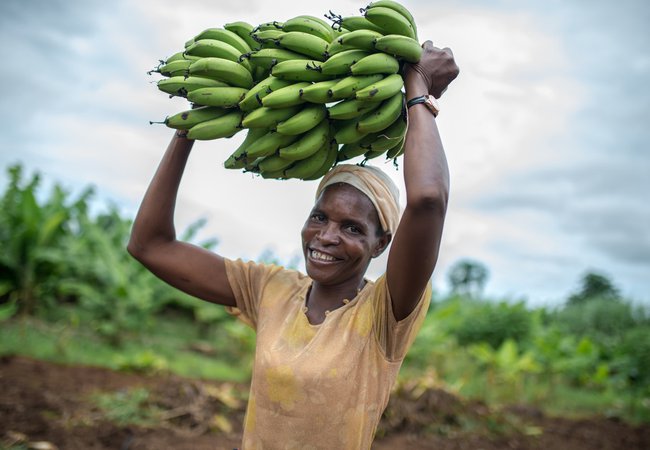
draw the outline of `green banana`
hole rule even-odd
[[[229,30],[222,28],[208,28],[195,36],[195,42],[205,39],[212,39],[224,42],[235,48],[242,54],[252,51],[252,49],[248,43],[237,34]]]
[[[385,34],[384,30],[380,27],[374,24],[364,17],[360,16],[349,16],[347,17],[343,17],[338,20],[339,25],[344,28],[353,31],[367,29],[378,32],[382,34]]]
[[[286,81],[272,76],[270,76],[259,82],[248,91],[239,104],[239,108],[243,111],[247,112],[262,106],[261,99],[269,93],[292,84],[290,81]]]
[[[308,82],[297,82],[290,85],[279,89],[267,95],[266,97],[262,98],[262,102],[263,106],[271,108],[283,108],[300,104],[306,101],[300,97],[300,90],[310,85]]]
[[[299,139],[288,145],[282,146],[279,150],[279,155],[283,158],[295,161],[302,160],[312,155],[319,150],[328,139],[330,126],[328,120],[324,119],[320,124],[303,134],[296,136]]]
[[[248,164],[253,162],[249,162],[245,153],[248,147],[269,132],[265,129],[248,129],[244,139],[238,148],[229,156],[224,163],[224,167],[228,169],[240,169],[244,168]]]
[[[258,25],[253,29],[253,33],[260,31],[272,30],[277,29],[282,29],[284,23],[276,21],[270,21],[272,22],[268,22],[262,23]]]
[[[277,46],[275,41],[286,33],[282,30],[278,29],[270,29],[268,30],[262,30],[252,33],[251,37],[257,42],[259,47],[264,48],[276,48]]]
[[[415,31],[408,19],[398,12],[393,9],[377,6],[366,10],[364,16],[367,19],[374,24],[384,30],[383,34],[397,34],[407,36],[416,39]]]
[[[232,86],[240,87],[250,89],[254,83],[250,71],[240,64],[226,59],[211,57],[206,57],[192,63],[189,69],[190,75],[207,77],[222,81]]]
[[[250,24],[246,22],[242,21],[238,21],[225,24],[223,28],[236,34],[244,41],[245,41],[250,48],[251,51],[259,49],[259,44],[251,37],[251,33],[254,27]]]
[[[393,96],[399,92],[403,86],[403,80],[400,74],[393,74],[356,92],[355,98],[364,101],[373,101],[384,100]]]
[[[350,66],[370,54],[363,50],[353,49],[351,50],[347,50],[336,54],[330,57],[324,62],[320,66],[323,74],[330,75],[346,75],[350,73]]]
[[[307,15],[299,15],[295,17],[297,18],[306,19],[320,23],[322,27],[326,28],[331,34],[334,31],[329,23],[323,19],[317,16]]]
[[[327,138],[318,150],[308,157],[298,161],[290,167],[285,170],[284,173],[285,178],[291,178],[302,179],[314,175],[325,163],[329,156],[330,140]]]
[[[174,61],[181,60],[186,60],[195,61],[201,58],[199,57],[187,55],[183,52],[177,52],[171,56],[166,59],[163,63],[167,64]]]
[[[420,60],[423,50],[419,43],[414,39],[400,35],[389,35],[378,38],[375,43],[375,46],[377,50],[387,53],[411,63],[416,63]]]
[[[350,72],[354,75],[388,74],[398,73],[400,68],[399,61],[394,57],[385,53],[374,53],[358,61],[350,67]]]
[[[386,152],[385,150],[379,151],[369,150],[364,153],[364,158],[363,163],[367,162],[368,160],[376,158],[385,154]]]
[[[397,12],[407,19],[413,29],[415,34],[415,38],[417,39],[417,27],[414,18],[408,9],[402,5],[395,1],[391,0],[379,0],[369,4],[366,9],[370,9],[376,7],[384,7],[395,10]]]
[[[358,130],[358,119],[355,118],[344,121],[341,121],[336,124],[336,132],[334,136],[335,139],[338,144],[347,144],[354,143],[359,141],[368,134]]]
[[[327,48],[326,53],[326,59],[334,55],[343,51],[348,50],[355,49],[353,47],[346,45],[340,43],[340,39],[347,35],[350,32],[341,32],[330,42]]]
[[[333,38],[331,31],[331,29],[328,24],[320,19],[310,16],[298,16],[284,22],[282,29],[286,32],[298,31],[308,33],[318,37],[328,42]]]
[[[405,137],[402,137],[400,141],[394,146],[390,148],[386,151],[387,159],[394,159],[403,154],[405,145]]]
[[[299,31],[291,31],[286,32],[276,39],[276,44],[281,47],[286,49],[300,53],[314,59],[321,61],[325,60],[326,51],[329,44],[329,40],[325,40],[318,36],[312,34]]]
[[[275,65],[281,62],[291,60],[300,59],[304,59],[304,55],[286,49],[276,48],[264,48],[251,53],[249,57],[253,65],[263,67],[268,70],[269,70]]]
[[[263,158],[256,163],[256,168],[261,174],[282,171],[295,162],[284,158],[276,154],[274,154]]]
[[[157,72],[166,77],[183,76],[187,73],[192,61],[183,59],[179,59],[164,64],[152,71]]]
[[[253,68],[253,73],[252,71],[254,82],[258,82],[270,76],[270,70],[266,69],[262,67],[257,66]]]
[[[370,159],[376,158],[385,154],[387,159],[394,159],[401,155],[404,149],[404,143],[405,137],[403,136],[390,143],[392,144],[389,147],[376,149],[374,148],[370,150],[363,154],[364,158],[364,162]]]
[[[358,144],[368,150],[378,151],[383,150],[387,150],[392,147],[405,135],[407,127],[407,123],[403,115],[387,128],[378,132],[372,133],[362,139]]]
[[[338,146],[335,140],[330,139],[328,143],[328,153],[325,161],[312,175],[306,176],[301,179],[305,180],[315,180],[319,179],[325,175],[336,162],[338,150]]]
[[[197,41],[186,49],[186,54],[193,56],[198,56],[202,58],[212,57],[225,59],[236,63],[240,63],[240,56],[243,54],[238,49],[227,43],[213,39],[203,39]],[[247,60],[242,60],[240,64],[244,65],[250,72],[250,66]]]
[[[320,70],[320,62],[306,59],[295,59],[286,61],[280,62],[272,67],[271,72],[273,76],[286,80],[307,82],[312,81],[316,82],[331,79],[331,76],[323,74]]]
[[[378,107],[382,102],[371,102],[352,99],[339,102],[333,105],[328,108],[328,118],[335,120],[347,120],[357,118],[361,115],[369,112]]]
[[[327,114],[327,110],[324,105],[316,104],[311,104],[306,106],[298,113],[283,122],[277,124],[276,131],[283,134],[292,135],[298,135],[306,132],[316,126],[326,118]]]
[[[345,34],[338,38],[338,42],[342,45],[371,52],[375,51],[375,41],[383,36],[381,33],[372,30],[364,29],[359,29]]]
[[[220,107],[227,108],[231,108],[236,107],[248,91],[247,89],[236,87],[229,87],[216,87],[200,88],[188,93],[187,98],[190,102],[199,105]]]
[[[230,112],[228,109],[205,106],[180,112],[165,119],[164,124],[170,128],[182,130],[188,130],[193,127],[193,126],[205,121],[218,118]]]
[[[383,101],[379,107],[371,113],[367,114],[359,121],[358,126],[359,131],[367,133],[378,132],[390,126],[402,114],[404,105],[404,94],[399,90],[395,95]]]
[[[342,145],[338,151],[337,158],[337,162],[341,162],[363,155],[368,152],[368,149],[362,146],[359,141]]]
[[[330,93],[332,99],[335,100],[353,98],[356,92],[357,91],[379,81],[385,77],[381,74],[374,74],[376,75],[348,76],[339,80],[337,84],[331,88]]]
[[[259,174],[265,179],[270,179],[281,180],[285,179],[284,176],[284,169],[281,169],[281,170],[269,172],[260,172]]]
[[[221,81],[203,77],[193,76],[187,77],[179,76],[169,78],[160,80],[157,85],[160,90],[174,96],[180,96],[185,97],[190,92],[197,89],[208,87],[225,87],[229,85]]]
[[[272,131],[268,131],[267,133],[248,146],[245,152],[246,157],[248,161],[252,161],[256,158],[269,156],[274,154],[282,147],[289,145],[297,140],[300,136],[285,135]]]
[[[232,136],[242,129],[240,125],[242,117],[242,113],[236,109],[231,112],[218,118],[199,123],[188,130],[187,137],[188,139],[199,140],[210,140]]]
[[[314,83],[302,89],[300,94],[303,99],[309,102],[316,103],[324,104],[332,101],[330,93],[331,88],[336,85],[340,81],[337,79],[333,80],[328,80]]]
[[[291,107],[274,109],[265,107],[258,108],[252,111],[245,116],[242,122],[242,126],[246,128],[262,128],[267,130],[276,128],[277,124],[288,119],[298,113],[303,108],[300,106],[293,106]]]

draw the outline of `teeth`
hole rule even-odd
[[[333,261],[336,259],[335,258],[317,251],[312,250],[311,254],[312,258],[324,261]]]

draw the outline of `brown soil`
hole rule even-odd
[[[222,383],[186,379],[171,375],[148,375],[121,373],[99,368],[76,366],[65,366],[19,357],[0,357],[0,449],[18,449],[35,448],[48,450],[105,449],[135,450],[156,449],[196,450],[231,449],[238,447],[245,401],[242,397],[245,387]],[[501,411],[494,411],[479,403],[469,403],[441,390],[404,385],[399,387],[393,396],[381,424],[373,449],[445,450],[458,449],[526,449],[617,450],[650,449],[650,425],[632,426],[620,421],[599,417],[577,420],[549,417],[532,408],[514,407]],[[97,393],[121,394],[138,388],[146,389],[150,394],[142,406],[149,411],[155,411],[155,420],[139,425],[121,425],[108,419],[107,412],[98,406]]]

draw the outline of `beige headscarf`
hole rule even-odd
[[[371,201],[377,211],[383,231],[394,234],[399,222],[399,190],[391,178],[378,168],[371,166],[361,166],[349,164],[345,164],[336,166],[323,177],[316,191],[316,200],[327,186],[337,183],[345,183],[353,186],[365,194]]]

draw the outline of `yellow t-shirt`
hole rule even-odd
[[[243,450],[369,449],[377,426],[404,357],[414,339],[427,311],[432,289],[429,282],[415,311],[398,323],[393,316],[390,298],[384,275],[374,282],[368,282],[355,298],[328,314],[321,324],[311,325],[305,314],[305,297],[312,280],[304,274],[277,266],[249,262],[226,260],[227,274],[238,306],[227,310],[256,330],[256,350],[249,399],[244,427]]]

